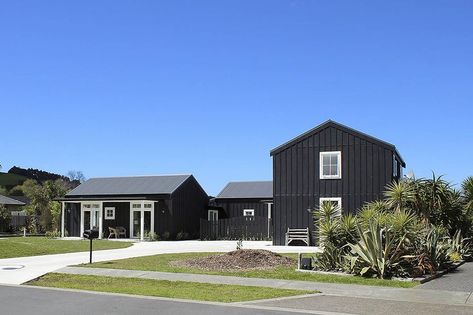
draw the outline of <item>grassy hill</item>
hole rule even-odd
[[[17,185],[19,185],[23,183],[27,178],[27,177],[20,175],[1,172],[0,173],[0,186],[6,187],[10,189],[11,188]]]

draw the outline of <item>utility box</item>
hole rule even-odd
[[[300,264],[299,268],[303,270],[312,270],[312,258],[301,258],[300,260]]]

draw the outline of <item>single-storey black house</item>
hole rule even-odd
[[[202,220],[201,227],[201,238],[206,239],[237,239],[241,238],[260,239],[266,239],[272,236],[272,227],[271,220],[273,197],[273,185],[272,181],[248,181],[246,182],[230,182],[225,187],[216,197],[210,200],[207,218],[207,220]]]
[[[213,200],[213,205],[223,210],[216,214],[223,218],[227,218],[245,216],[258,216],[267,218],[271,218],[271,208],[273,201],[273,181],[248,181],[246,182],[229,182],[224,188]],[[211,216],[209,213],[209,220]],[[209,210],[210,212],[214,210]]]
[[[395,146],[391,144],[330,120],[272,150],[270,154],[273,159],[273,182],[274,202],[273,219],[274,231],[273,244],[278,245],[285,245],[285,234],[288,228],[308,228],[314,230],[313,218],[310,210],[317,206],[324,201],[331,201],[337,204],[343,213],[355,213],[364,203],[383,198],[383,193],[387,184],[402,177],[402,173],[405,163]]]
[[[173,236],[182,231],[196,237],[199,235],[199,220],[205,215],[208,205],[208,196],[197,181],[192,175],[164,175],[160,176],[147,176],[125,177],[93,178],[88,180],[71,191],[62,199],[62,217],[61,232],[62,236],[82,236],[84,230],[98,228],[100,238],[109,236],[109,228],[123,227],[126,231],[126,237],[144,239],[145,235],[152,231],[161,236],[166,232]]]
[[[0,219],[0,232],[5,232],[17,229],[21,227],[26,225],[26,212],[23,208],[27,203],[26,201],[18,200],[21,197],[9,197],[0,195],[0,205],[4,207],[8,211],[10,212],[11,218],[8,222],[4,220]]]

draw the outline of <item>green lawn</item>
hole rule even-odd
[[[0,239],[0,259],[7,258],[53,254],[77,252],[89,250],[89,240],[66,240],[50,239],[43,237],[9,237]],[[124,248],[131,246],[133,244],[129,242],[118,242],[103,240],[93,240],[93,246],[94,250],[98,250]]]
[[[183,254],[165,254],[110,261],[93,263],[92,265],[81,265],[81,267],[89,267],[119,269],[171,272],[182,273],[192,273],[222,275],[257,278],[265,278],[308,281],[336,283],[369,285],[408,288],[416,286],[418,282],[409,282],[368,278],[356,276],[342,276],[299,272],[295,271],[296,263],[291,267],[281,267],[270,270],[261,270],[228,272],[218,272],[206,271],[193,268],[184,268],[174,267],[169,264],[171,261],[182,260],[197,257],[203,257],[211,255],[215,255],[215,253],[187,253]],[[286,256],[296,258],[298,254],[286,254]]]
[[[310,291],[279,289],[260,287],[254,287],[234,285],[206,284],[189,282],[169,281],[134,278],[125,278],[98,276],[76,275],[54,273],[50,273],[36,280],[29,282],[28,285],[37,286],[66,288],[106,292],[162,297],[221,302],[236,302],[308,294],[318,292]]]

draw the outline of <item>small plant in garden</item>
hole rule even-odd
[[[165,231],[162,236],[162,239],[165,240],[169,240],[170,238],[170,232],[166,231]]]
[[[58,238],[61,236],[61,233],[57,230],[53,231],[49,231],[45,233],[45,237],[49,239]]]
[[[240,238],[237,242],[236,246],[236,250],[240,250],[243,249],[243,240],[241,239]]]
[[[152,231],[145,233],[145,238],[149,240],[150,241],[158,241],[159,239],[159,235],[156,233]]]
[[[176,236],[176,240],[184,240],[189,239],[189,233],[183,231],[179,231],[181,232],[178,232]]]

